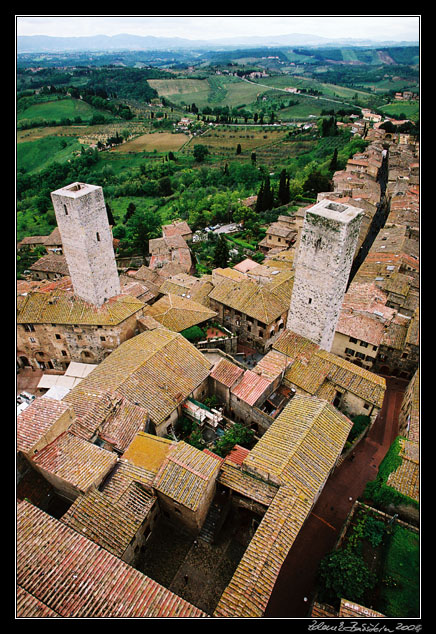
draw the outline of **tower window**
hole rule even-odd
[[[312,302],[312,298],[309,298],[308,303],[311,304]]]
[[[64,206],[65,215],[68,215],[68,210],[66,205],[64,203],[63,208]]]
[[[100,241],[100,236],[98,232],[96,234],[97,241]]]

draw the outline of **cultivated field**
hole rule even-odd
[[[155,150],[161,152],[178,151],[184,143],[188,140],[188,136],[182,133],[174,134],[167,132],[145,134],[120,145],[111,150],[112,152],[125,153],[132,152],[153,151]]]

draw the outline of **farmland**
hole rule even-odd
[[[380,55],[342,49],[330,62],[325,51],[292,50],[268,51],[257,49],[246,51],[180,53],[180,64],[174,63],[174,55],[128,52],[93,56],[91,65],[85,54],[28,56],[19,59],[17,81],[17,239],[34,234],[45,234],[55,223],[49,193],[75,179],[102,185],[108,205],[114,212],[114,235],[121,239],[121,248],[134,248],[134,236],[139,222],[183,217],[195,228],[247,213],[241,210],[239,201],[257,194],[266,174],[270,174],[277,205],[278,178],[285,169],[294,201],[307,200],[305,181],[315,172],[328,184],[332,154],[337,150],[339,169],[352,154],[365,147],[365,141],[350,134],[350,115],[359,115],[363,107],[398,116],[418,117],[418,102],[395,102],[392,87],[417,91],[416,50],[396,52],[399,62],[382,63]],[[244,220],[259,237],[261,225],[274,219],[274,209],[261,217]],[[326,138],[322,130],[322,122],[334,115],[335,125]],[[137,209],[130,219],[124,220],[130,202]]]

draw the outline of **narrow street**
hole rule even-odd
[[[353,462],[349,459],[339,466],[327,482],[317,502],[299,534],[282,567],[265,613],[264,618],[303,618],[308,616],[308,611],[314,594],[317,571],[320,560],[334,547],[344,523],[353,505],[364,489],[367,482],[375,479],[379,465],[396,436],[398,427],[398,416],[407,381],[393,378],[387,378],[387,390],[382,408],[370,432],[359,444]]]

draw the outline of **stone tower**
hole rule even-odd
[[[114,255],[112,237],[108,221],[102,188],[98,186],[76,182],[51,193],[51,196],[62,241],[63,251],[65,255],[75,294],[98,307],[111,297],[120,293],[120,284]]]
[[[355,207],[325,199],[307,210],[304,221],[295,272],[294,282],[287,324],[288,329],[315,342],[323,349],[330,351],[357,244],[363,211]]]

